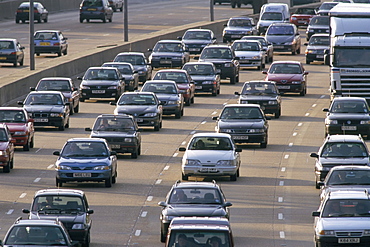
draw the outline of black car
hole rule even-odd
[[[261,44],[263,48],[266,53],[266,63],[270,62],[271,64],[273,61],[273,45],[269,42],[267,41],[265,37],[261,36],[244,36],[240,39],[243,40],[256,40],[260,41]]]
[[[313,34],[329,34],[329,16],[313,16],[313,17],[310,21],[308,27],[307,25],[306,34],[306,38],[308,42],[309,40]]]
[[[29,20],[29,14],[30,2],[22,2],[19,6],[16,11],[15,18],[15,22],[18,23],[20,22],[24,23]],[[46,23],[48,20],[48,12],[43,5],[39,2],[34,2],[34,20],[40,23],[43,21]]]
[[[229,219],[229,211],[228,207],[232,206],[231,202],[227,202],[225,197],[220,187],[216,183],[215,181],[211,182],[183,182],[177,181],[172,187],[166,197],[165,201],[160,202],[157,204],[163,208],[160,215],[161,227],[161,233],[160,238],[161,242],[165,242],[169,225],[174,217],[187,216],[198,216],[221,217]]]
[[[325,121],[325,135],[331,134],[360,134],[367,137],[367,139],[370,139],[370,111],[369,107],[365,98],[357,97],[336,97],[332,102],[329,108],[324,108],[323,111],[327,113]]]
[[[281,117],[281,97],[278,90],[275,82],[271,81],[248,81],[250,82],[245,82],[242,88],[241,92],[235,92],[235,95],[239,95],[238,104],[259,104],[261,108],[265,114],[274,114],[275,119]]]
[[[70,103],[66,101],[64,96],[61,92],[55,91],[43,91],[39,92],[35,91],[29,93],[24,101],[18,101],[18,104],[23,106],[30,116],[30,117],[34,119],[34,126],[54,126],[59,128],[59,130],[65,130],[65,128],[69,128],[70,110]]]
[[[247,17],[233,17],[228,20],[227,24],[223,25],[226,27],[223,30],[223,42],[225,43],[240,39],[244,36],[247,35],[257,35],[257,31],[253,18]]]
[[[187,62],[183,67],[184,71],[185,69],[191,77],[195,85],[195,93],[210,93],[214,96],[220,95],[220,75],[217,70],[213,63],[209,62]]]
[[[85,246],[89,246],[90,240],[90,232],[92,224],[91,215],[95,212],[90,209],[85,193],[81,190],[63,189],[43,189],[45,190],[40,190],[35,193],[30,209],[23,209],[22,212],[28,214],[28,218],[34,220],[60,220],[66,228],[72,240],[81,242]]]
[[[185,32],[183,36],[177,38],[180,40],[184,43],[190,54],[200,54],[205,46],[217,43],[216,38],[212,30],[208,29],[190,29]]]
[[[117,68],[120,72],[125,82],[125,89],[129,91],[133,91],[138,89],[139,83],[139,76],[138,71],[135,70],[133,65],[131,63],[121,62],[107,62],[102,65],[102,67],[113,67]]]
[[[110,105],[116,105],[114,112],[115,115],[122,114],[132,115],[139,126],[153,126],[155,131],[159,131],[162,126],[163,107],[162,104],[155,94],[151,92],[126,92],[120,97],[117,103],[111,102]]]
[[[161,40],[156,43],[153,49],[148,49],[148,51],[152,52],[149,57],[149,62],[153,68],[166,67],[181,67],[190,60],[190,56],[188,50],[183,42],[178,40]]]
[[[268,130],[269,126],[268,123],[269,117],[266,117],[259,105],[255,104],[229,104],[225,105],[220,115],[212,118],[213,120],[217,120],[216,127],[216,132],[221,133],[226,133],[230,134],[232,138],[235,143],[260,143],[260,148],[266,148],[268,141]]]
[[[67,55],[68,51],[68,41],[67,43],[68,38],[67,38],[63,35],[61,31],[57,30],[39,30],[34,33],[34,52],[38,57],[42,53],[46,53],[57,54],[57,56],[66,55]]]
[[[140,82],[145,83],[146,81],[151,79],[152,75],[152,68],[144,54],[145,53],[137,52],[124,52],[117,54],[113,61],[114,62],[124,62],[131,63],[133,66],[135,71],[137,71],[139,75],[139,80]]]
[[[70,104],[70,115],[73,115],[73,113],[78,113],[79,111],[79,102],[80,94],[78,88],[74,84],[73,80],[71,78],[61,77],[46,77],[48,78],[43,78],[37,83],[36,87],[31,87],[30,90],[33,91],[61,91],[65,98]]]
[[[291,23],[273,23],[267,29],[265,37],[268,42],[272,44],[275,52],[291,52],[294,56],[296,54],[300,54],[301,42],[300,34],[296,25]]]
[[[199,62],[212,62],[220,72],[221,79],[225,79],[230,78],[230,84],[234,84],[239,82],[239,68],[240,70],[239,58],[235,54],[231,47],[224,45],[211,45],[204,48],[199,58]]]
[[[13,63],[13,67],[17,67],[19,62],[19,66],[23,66],[24,58],[24,51],[22,51],[26,48],[20,44],[16,39],[12,39],[2,38],[0,40],[0,63]]]
[[[82,80],[80,87],[80,101],[83,102],[87,99],[94,98],[113,98],[117,100],[125,90],[125,84],[124,79],[118,69],[113,67],[90,67],[85,73],[83,77],[77,77],[77,79]]]
[[[109,145],[112,150],[118,153],[131,153],[131,158],[136,159],[141,153],[141,135],[139,131],[138,126],[133,116],[131,116],[124,114],[115,115],[111,114],[102,114],[104,115],[99,115],[96,119],[92,129],[90,128],[85,128],[86,131],[91,131],[90,138],[103,138],[107,141]]]
[[[81,24],[85,20],[89,23],[91,19],[95,19],[102,20],[104,24],[108,19],[110,23],[111,21],[112,23],[113,14],[113,10],[109,5],[109,1],[107,0],[83,0],[80,5],[80,11],[79,20]]]
[[[312,35],[308,43],[304,43],[307,47],[305,52],[306,58],[306,64],[309,64],[314,61],[324,61],[325,50],[329,50],[330,48],[330,43],[329,34],[316,34]]]

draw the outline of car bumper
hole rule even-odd
[[[283,93],[286,92],[294,92],[298,93],[303,91],[304,89],[304,85],[302,84],[288,84],[290,85],[282,84],[277,84],[277,88],[280,90],[278,91]]]
[[[17,60],[17,56],[15,55],[0,55],[0,63],[13,63],[18,62]]]
[[[195,88],[195,93],[213,93],[217,91],[217,85],[213,84],[203,84],[199,85],[196,85]]]
[[[362,125],[353,125],[349,126],[347,125],[343,126],[342,124],[337,124],[339,125],[325,125],[326,131],[329,134],[350,134],[359,135],[357,134],[366,135],[370,135],[370,125],[366,124]]]
[[[319,247],[322,246],[326,246],[330,245],[331,247],[348,246],[361,246],[361,247],[365,246],[369,246],[370,242],[370,237],[359,237],[360,241],[360,243],[355,243],[357,244],[351,243],[347,244],[343,243],[339,243],[339,237],[331,236],[332,237],[326,236],[318,236],[320,237],[315,237],[315,240]],[[344,237],[347,239],[354,239],[356,238],[350,237]],[[351,230],[349,230],[342,230],[347,232]]]
[[[306,60],[315,61],[324,61],[324,54],[306,54]]]
[[[16,146],[23,146],[27,144],[28,142],[28,136],[11,136],[17,141],[13,144]]]
[[[57,46],[58,47],[49,46],[51,47],[45,46],[35,46],[35,53],[57,53],[61,52],[62,48]]]
[[[183,66],[183,62],[184,61],[180,60],[163,59],[159,60],[152,60],[151,62],[151,66],[154,67],[181,67]]]
[[[237,143],[262,143],[266,142],[266,133],[260,133],[256,134],[231,134],[231,136],[234,142]]]
[[[227,41],[231,41],[240,39],[244,36],[248,35],[252,35],[252,32],[248,34],[247,33],[245,34],[236,34],[228,33],[223,35],[223,40]]]
[[[296,50],[297,48],[293,45],[289,44],[291,45],[274,45],[276,44],[273,45],[274,51],[275,52],[291,52]]]
[[[229,176],[234,175],[237,173],[238,167],[236,166],[221,167],[219,166],[210,167],[194,166],[182,166],[182,171],[184,175],[191,176],[202,176],[206,177],[215,176]]]
[[[1,156],[0,157],[0,167],[3,166],[7,166],[9,162],[9,157]]]
[[[262,65],[262,61],[260,60],[239,60],[240,64],[240,67],[258,67]]]
[[[80,19],[104,19],[105,17],[105,13],[100,13],[101,12],[97,13],[81,13],[80,15]]]
[[[179,105],[164,105],[163,108],[163,115],[170,115],[178,113],[181,111],[181,106]]]
[[[88,233],[88,229],[79,230],[71,229],[67,229],[70,236],[72,240],[76,241],[83,242],[85,241]]]
[[[113,89],[110,89],[96,90],[101,92],[97,93],[95,93],[94,90],[82,89],[81,91],[81,95],[80,97],[84,99],[85,98],[115,98],[119,96],[117,90]]]
[[[136,123],[137,121],[138,126],[144,126],[142,127],[149,126],[155,126],[159,124],[160,120],[158,116],[156,117],[147,117],[139,118],[141,117],[136,118]]]
[[[263,110],[265,114],[273,114],[279,111],[280,107],[279,105],[261,105],[261,109]]]
[[[116,151],[118,153],[132,153],[137,151],[138,147],[136,144],[132,145],[125,143],[109,143],[109,145],[113,151]]]
[[[103,181],[110,178],[112,172],[111,170],[97,171],[89,170],[89,172],[77,170],[72,170],[74,171],[68,170],[58,170],[56,175],[57,179],[61,180],[62,181],[75,181],[79,182],[96,181],[96,182]],[[88,176],[89,173],[92,176]]]
[[[34,120],[34,125],[35,127],[40,126],[52,126],[59,127],[64,126],[64,118],[60,117],[58,118],[33,118]]]
[[[235,76],[235,67],[227,67],[221,66],[223,67],[217,66],[215,67],[218,67],[216,68],[221,70],[220,77],[221,75],[221,79],[231,78]]]

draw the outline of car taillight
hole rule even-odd
[[[16,52],[11,52],[11,55],[16,55]]]
[[[20,13],[24,12],[22,11],[24,10],[18,10],[15,12]]]
[[[53,44],[55,45],[53,46],[59,46],[61,44],[58,42]]]
[[[101,9],[100,12],[104,13],[104,9]]]

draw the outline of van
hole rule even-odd
[[[290,18],[289,6],[285,3],[266,3],[268,4],[264,4],[261,8],[259,20],[257,24],[258,35],[265,34],[265,33],[270,24],[278,22],[289,22]]]

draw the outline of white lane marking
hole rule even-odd
[[[14,209],[11,209],[7,211],[9,212],[5,213],[9,215],[12,214],[14,211]]]
[[[135,236],[140,236],[141,232],[141,230],[136,230],[135,232]]]
[[[47,168],[47,169],[51,169],[55,167],[55,165],[54,164],[50,164]]]
[[[217,111],[214,111],[214,113],[213,111],[211,115],[213,115],[217,114]]]
[[[173,157],[177,157],[178,155],[178,153],[174,153],[173,156]]]
[[[171,167],[167,165],[168,166],[165,166],[164,170],[167,170]]]
[[[162,179],[157,179],[159,180],[156,180],[155,184],[160,184],[162,181]]]
[[[223,105],[227,105],[229,103],[226,102],[224,103],[223,104]]]
[[[285,238],[285,232],[284,231],[280,231],[279,236],[280,234],[280,238]]]
[[[195,134],[197,132],[194,130],[189,133],[191,134]]]
[[[148,196],[147,199],[147,201],[152,201],[153,200],[153,196]]]
[[[284,181],[280,181],[279,184],[279,186],[284,186]]]
[[[283,202],[283,197],[278,197],[278,202],[281,202],[279,203]]]
[[[288,159],[289,158],[289,154],[286,154],[284,157],[284,159]]]
[[[297,134],[299,133],[295,132],[294,131],[293,136],[297,136]]]
[[[183,145],[184,145],[188,142],[184,141],[180,144]]]
[[[286,167],[282,167],[281,170],[281,172],[285,172],[286,171]]]
[[[312,107],[316,107],[317,105],[318,104],[313,104]]]
[[[32,182],[36,183],[40,181],[41,179],[42,178],[37,178]]]
[[[281,220],[283,219],[283,214],[282,213],[278,213],[278,219]]]
[[[310,114],[311,113],[306,113],[305,116],[309,116]]]
[[[304,123],[299,123],[298,125],[300,128],[303,124]]]
[[[28,193],[23,193],[18,197],[20,198],[24,198],[27,194]]]
[[[321,95],[320,98],[324,98],[325,96],[326,95]]]
[[[141,215],[141,217],[146,217],[147,215],[147,211],[143,211]]]
[[[201,124],[203,124],[203,125],[207,123],[207,121],[202,121]]]
[[[35,153],[37,153],[43,149],[41,148],[40,148],[36,150]]]
[[[289,143],[288,146],[291,147],[293,146],[293,143]]]

